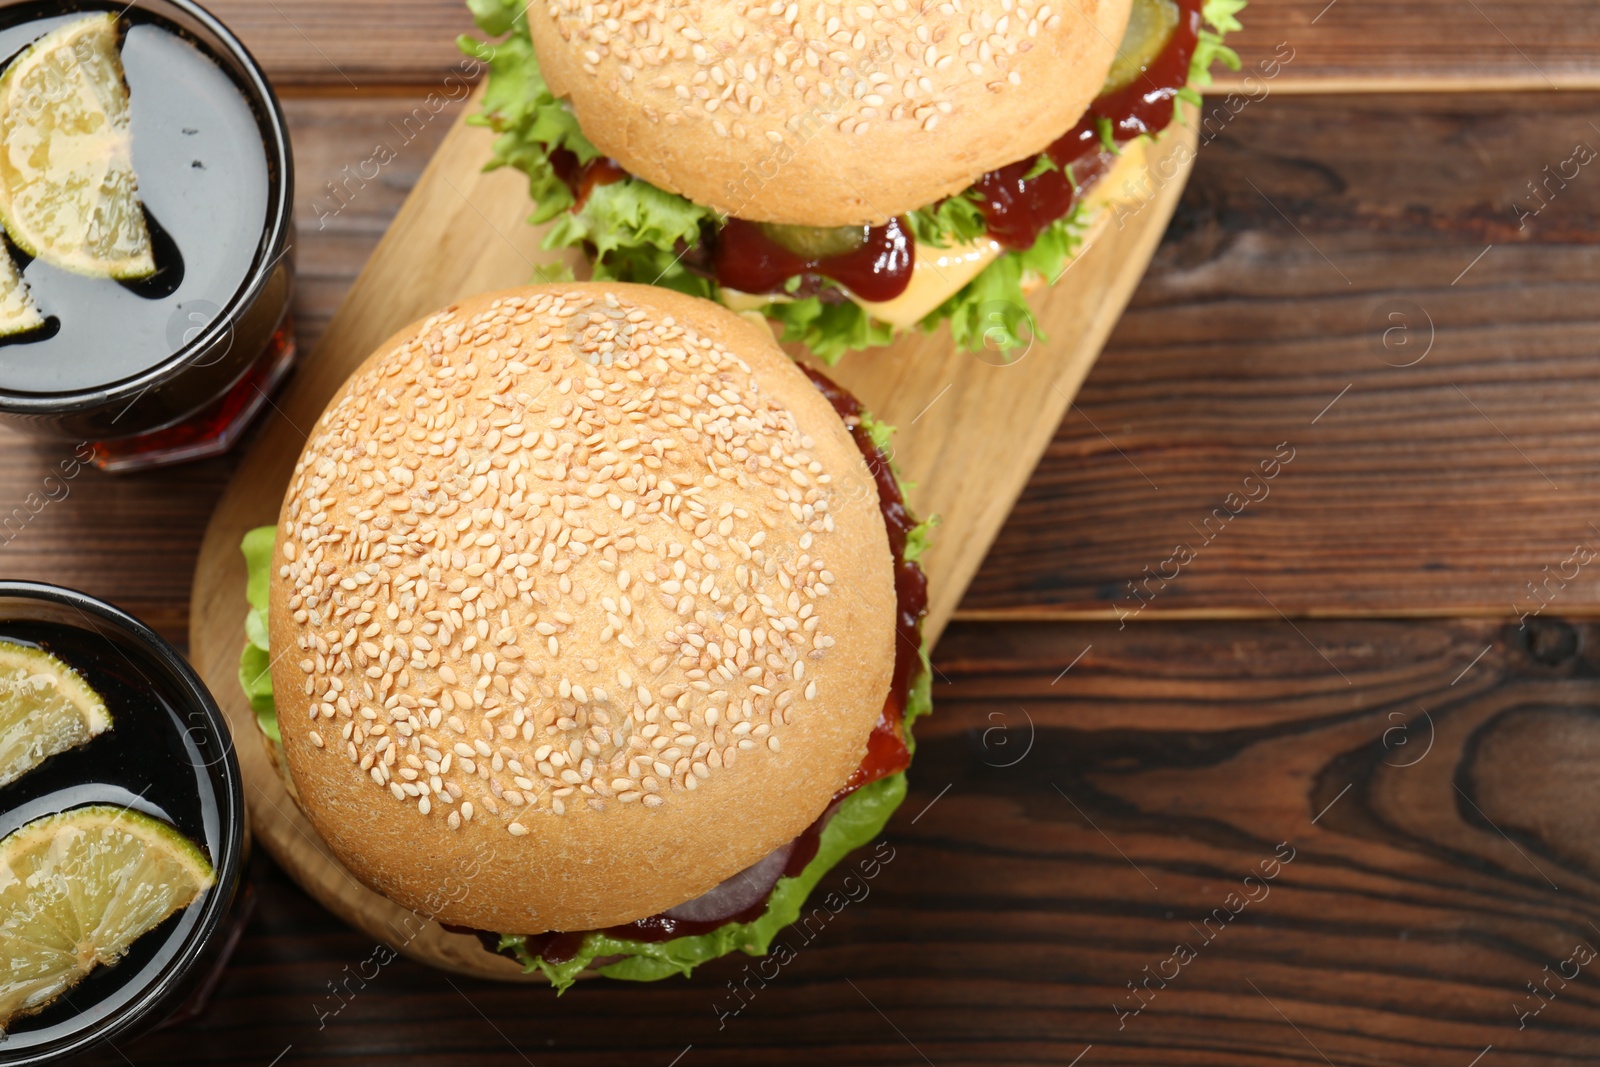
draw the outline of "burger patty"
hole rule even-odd
[[[810,366],[800,365],[846,423],[872,474],[894,562],[896,597],[896,658],[890,686],[880,717],[869,737],[865,757],[823,813],[793,842],[781,877],[797,877],[817,854],[823,829],[844,798],[865,785],[906,769],[911,761],[904,719],[912,684],[921,665],[921,632],[928,601],[926,578],[919,564],[906,558],[908,537],[918,524],[907,507],[890,460],[869,433],[863,405],[852,394]],[[651,943],[705,934],[731,922],[752,922],[766,912],[772,890],[739,913],[709,921],[680,920],[663,913],[604,929],[603,933],[614,938]],[[556,965],[576,957],[590,931],[554,931],[525,937],[524,952]],[[501,934],[451,926],[453,931],[476,935],[488,951],[500,953]],[[514,950],[506,949],[503,954],[518,959]]]

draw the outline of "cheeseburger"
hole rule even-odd
[[[658,284],[765,314],[827,363],[850,349],[885,343],[899,330],[948,324],[962,346],[1016,347],[1034,326],[1023,293],[1062,274],[1107,195],[1148,199],[1145,142],[1172,123],[1179,100],[1195,101],[1215,59],[1237,68],[1238,59],[1222,42],[1244,0],[745,0],[680,4],[653,0],[474,0],[471,7],[492,43],[463,39],[463,47],[490,69],[479,122],[498,132],[492,166],[511,165],[528,174],[537,223],[555,218],[546,247],[582,246],[592,257],[594,277]]]
[[[904,795],[912,719],[930,706],[920,628],[927,590],[917,561],[925,531],[910,518],[883,449],[886,433],[847,393],[791,363],[765,329],[716,304],[663,289],[612,282],[518,288],[461,302],[399,333],[371,356],[338,392],[310,434],[274,526],[251,533],[251,642],[241,671],[304,812],[342,863],[367,886],[429,919],[480,934],[486,951],[509,954],[562,989],[584,971],[643,981],[681,973],[735,949],[761,955],[833,864],[877,834]],[[472,877],[440,907],[437,887],[462,880]]]

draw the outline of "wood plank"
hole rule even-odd
[[[1245,29],[1229,40],[1246,62],[1243,71],[1218,75],[1219,89],[1300,93],[1592,89],[1600,87],[1600,9],[1585,0],[1562,0],[1533,4],[1510,0],[1476,0],[1465,5],[1454,0],[1312,0],[1253,0],[1240,17]],[[1276,68],[1259,66],[1270,57],[1293,54],[1277,77],[1262,78]]]
[[[689,979],[648,984],[586,982],[563,997],[442,975],[402,959],[375,969],[372,940],[339,924],[266,869],[261,910],[206,1017],[183,1030],[119,1046],[133,1063],[262,1065],[291,1045],[284,1063],[570,1065],[627,1062],[703,1067],[727,1064],[1039,1065],[1241,1066],[1374,1065],[1522,1067],[1593,1062],[1600,1054],[1600,1005],[1588,964],[1539,1000],[1530,991],[1583,945],[1599,949],[1600,852],[1592,798],[1600,782],[1600,715],[1592,681],[1600,629],[1540,623],[1533,640],[1490,622],[1304,622],[1190,624],[954,625],[939,650],[936,714],[923,724],[909,799],[884,834],[886,864],[828,880],[840,914],[785,935],[795,958],[762,982],[752,960],[718,960]],[[747,1007],[719,1023],[717,1009],[736,1006],[729,986],[748,980]],[[1284,842],[1294,860],[1258,873]],[[1195,951],[1181,968],[1166,962],[1180,943]],[[123,1064],[111,1050],[92,1063]]]
[[[240,37],[276,85],[356,89],[378,84],[411,83],[438,85],[464,58],[455,44],[458,35],[477,32],[465,3],[458,0],[341,0],[336,4],[309,0],[278,0],[264,4],[254,0],[214,0],[207,6]]]
[[[266,757],[252,713],[236,681],[246,610],[240,540],[253,527],[273,522],[309,429],[345,378],[395,332],[460,297],[526,283],[537,264],[563,264],[584,272],[581,253],[541,251],[542,230],[521,224],[530,209],[523,177],[508,169],[484,173],[492,134],[458,122],[450,131],[312,354],[282,395],[216,507],[198,557],[191,606],[191,656],[242,740],[240,749],[256,836],[319,900],[375,937],[393,937],[406,913],[356,882],[316,837]],[[1160,190],[1121,213],[1122,225],[1095,228],[1062,282],[1032,298],[1041,331],[1053,338],[1050,351],[1012,366],[955,349],[947,332],[904,335],[891,346],[845,360],[835,376],[874,413],[905,430],[895,442],[895,462],[913,485],[909,502],[915,511],[941,515],[942,537],[922,559],[931,591],[925,635],[934,642],[1136,284],[1179,196],[1193,152],[1194,127],[1175,127],[1148,150],[1152,171],[1172,176]],[[514,978],[503,966],[484,966],[472,938],[429,924],[422,935],[405,940],[403,952],[464,973]],[[948,394],[952,399],[922,428],[915,424]]]
[[[1600,572],[1569,561],[1580,544],[1600,549],[1599,425],[1600,373],[1592,343],[1600,324],[1600,182],[1590,164],[1563,188],[1552,182],[1547,207],[1520,229],[1512,204],[1538,205],[1527,186],[1572,157],[1575,142],[1600,146],[1600,100],[1593,96],[1516,95],[1462,98],[1275,98],[1251,107],[1201,152],[1195,177],[1150,272],[963,603],[972,616],[1016,611],[1081,616],[1468,613],[1506,616],[1539,607],[1527,584],[1545,585],[1552,612],[1600,613]],[[1284,441],[1296,457],[1236,518],[1213,514]],[[1150,570],[1178,578],[1129,589]],[[1168,563],[1180,543],[1197,553],[1189,564]]]
[[[1243,14],[1244,29],[1231,42],[1247,63],[1239,74],[1219,70],[1217,91],[1288,92],[1600,88],[1600,10],[1588,0],[1550,0],[1536,5],[1514,0],[1485,0],[1464,6],[1454,0],[1333,0],[1254,0]],[[212,9],[240,35],[279,85],[349,88],[389,83],[440,84],[460,60],[454,38],[474,30],[464,4],[457,0],[345,0],[337,4],[292,0],[263,4],[247,0],[213,0]],[[1293,56],[1274,77],[1263,78],[1262,62]]]

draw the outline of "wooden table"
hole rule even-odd
[[[1600,10],[1590,1],[1256,0],[1237,43],[1254,78],[1220,79],[1192,183],[1144,284],[937,651],[936,715],[923,727],[910,800],[885,834],[896,858],[774,978],[729,1015],[742,960],[650,986],[590,982],[564,996],[468,982],[398,961],[363,983],[373,947],[315,906],[263,857],[253,864],[260,908],[204,1019],[94,1057],[103,1064],[854,1064],[1561,1065],[1600,1058],[1600,700],[1600,562],[1600,502],[1600,172],[1591,165],[1537,202],[1527,187],[1600,138]],[[283,87],[299,168],[300,341],[309,347],[454,115],[446,110],[325,226],[315,221],[324,186],[387,140],[455,60],[450,40],[468,21],[451,0],[227,2],[218,4]],[[3,573],[76,585],[126,606],[181,642],[194,552],[231,460],[158,474],[80,477],[3,546]],[[66,449],[0,436],[0,498],[20,506]],[[1244,481],[1276,457],[1275,478]],[[1293,53],[1269,79],[1260,62]]]

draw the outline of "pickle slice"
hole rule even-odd
[[[1122,89],[1132,84],[1164,52],[1178,25],[1181,13],[1174,0],[1133,0],[1128,26],[1101,91],[1103,95]]]
[[[816,227],[768,223],[762,223],[759,228],[774,243],[810,261],[818,261],[855,252],[866,245],[868,234],[868,226]]]

